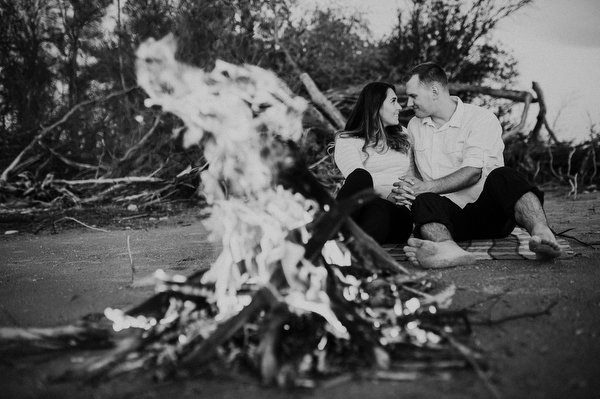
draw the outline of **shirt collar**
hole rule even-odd
[[[451,96],[451,97],[455,102],[456,100],[457,105],[456,109],[448,123],[447,123],[449,127],[460,127],[462,119],[464,114],[465,108],[464,104],[460,98],[456,96]]]
[[[452,127],[460,127],[462,119],[464,114],[465,108],[464,104],[460,98],[456,96],[450,96],[456,102],[457,106],[451,118],[445,125]],[[431,117],[426,117],[421,120],[422,124],[427,124],[435,127]]]

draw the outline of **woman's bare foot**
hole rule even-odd
[[[464,265],[474,264],[476,261],[474,254],[468,252],[459,247],[455,242],[450,240],[446,241],[436,242],[414,238],[410,238],[407,243],[408,245],[403,248],[408,259],[413,265],[425,268],[446,268]]]

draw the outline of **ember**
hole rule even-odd
[[[174,134],[182,134],[185,145],[202,145],[210,166],[201,173],[202,188],[212,209],[206,223],[214,241],[222,243],[223,251],[209,270],[189,276],[169,276],[160,270],[155,273],[157,294],[129,311],[107,308],[104,316],[113,323],[110,338],[115,347],[107,354],[86,361],[59,378],[93,380],[148,367],[160,379],[222,367],[226,370],[252,370],[264,383],[282,386],[312,387],[348,372],[369,373],[374,369],[394,369],[372,376],[388,379],[402,378],[402,361],[426,361],[439,367],[476,366],[476,356],[453,338],[470,332],[465,314],[447,311],[456,287],[443,285],[424,274],[408,273],[347,217],[355,209],[374,197],[372,193],[362,193],[339,206],[306,168],[295,142],[302,137],[301,117],[307,105],[304,99],[294,96],[276,75],[257,67],[217,63],[213,71],[207,72],[179,63],[174,58],[176,42],[169,36],[159,41],[150,40],[139,46],[137,66],[138,81],[150,96],[146,106],[159,106],[183,119],[186,127]],[[90,345],[90,341],[83,338],[74,346]],[[99,323],[88,323],[90,329],[100,330]]]

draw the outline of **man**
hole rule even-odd
[[[518,225],[526,229],[532,237],[528,246],[541,261],[560,257],[561,251],[553,233],[548,226],[543,207],[543,193],[527,182],[525,178],[512,169],[504,166],[503,153],[502,129],[498,120],[492,112],[483,108],[463,103],[458,97],[450,96],[446,73],[438,64],[424,63],[411,70],[404,78],[408,99],[408,106],[414,110],[416,116],[409,122],[408,130],[414,145],[413,149],[416,168],[423,180],[406,178],[395,183],[394,196],[398,204],[411,205],[415,222],[414,238],[409,239],[404,251],[412,264],[427,268],[442,268],[475,263],[474,255],[460,248],[455,241],[505,237]]]

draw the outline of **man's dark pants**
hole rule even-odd
[[[508,167],[500,167],[490,172],[484,184],[484,188],[478,199],[473,203],[469,203],[462,209],[448,198],[432,193],[425,193],[417,196],[412,205],[412,211],[415,224],[414,235],[418,238],[422,238],[420,226],[429,223],[440,223],[447,227],[455,241],[478,239],[500,238],[508,236],[516,226],[514,207],[516,202],[525,194],[530,191],[535,194],[543,205],[543,193],[536,187],[532,185],[519,173]]]

